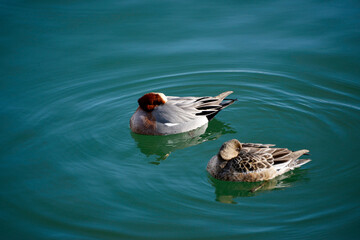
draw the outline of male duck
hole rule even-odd
[[[232,91],[227,91],[215,97],[184,97],[166,96],[162,93],[151,92],[146,94],[139,99],[138,100],[139,107],[130,119],[130,128],[133,132],[146,135],[166,135],[187,132],[198,128],[206,124],[220,111],[224,108],[232,104],[236,99],[224,99],[233,92]]]

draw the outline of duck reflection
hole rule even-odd
[[[236,133],[231,127],[225,124],[218,120],[214,119],[210,123],[203,126],[192,131],[184,133],[172,135],[158,136],[141,135],[131,132],[131,135],[136,142],[141,152],[147,156],[153,155],[157,156],[156,161],[150,163],[154,164],[160,164],[160,160],[165,160],[170,154],[172,152],[178,149],[182,149],[202,143],[207,141],[214,140],[225,134],[230,133]]]
[[[209,175],[209,181],[215,188],[216,201],[224,203],[233,204],[237,203],[233,200],[238,197],[252,197],[262,192],[282,189],[290,187],[296,182],[307,179],[305,177],[307,170],[305,169],[296,169],[280,176],[270,180],[261,182],[230,182],[218,180],[214,178]]]

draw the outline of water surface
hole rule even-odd
[[[0,6],[1,93],[0,98],[1,133],[0,146],[0,203],[1,235],[3,239],[263,239],[354,239],[359,235],[360,214],[359,168],[360,74],[360,5],[355,1],[273,1],[269,2],[205,1],[108,1],[80,1],[65,3],[61,1],[1,1]],[[177,96],[212,96],[231,89],[238,101],[221,112],[207,127],[196,132],[164,137],[141,136],[130,132],[129,119],[137,107],[137,99],[150,90]],[[312,162],[268,183],[258,191],[251,192],[259,183],[228,183],[211,179],[205,169],[208,160],[216,153],[223,142],[236,137],[241,141],[270,143],[296,150],[305,148],[310,150]]]

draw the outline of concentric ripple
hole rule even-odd
[[[328,158],[340,157],[327,149],[342,146],[341,138],[351,133],[347,127],[356,123],[337,118],[360,110],[349,102],[339,101],[343,94],[328,87],[310,86],[307,81],[282,74],[253,70],[212,70],[172,74],[156,77],[150,77],[131,82],[121,82],[115,75],[97,79],[83,78],[63,86],[50,84],[40,86],[33,91],[43,92],[46,103],[28,116],[34,128],[41,128],[42,132],[31,141],[31,148],[36,150],[41,166],[35,173],[41,176],[30,175],[28,180],[24,181],[11,174],[18,190],[9,195],[13,198],[26,192],[30,195],[26,203],[6,200],[6,204],[24,218],[50,230],[49,235],[64,229],[71,235],[89,232],[96,236],[106,235],[110,237],[147,236],[138,232],[136,227],[139,222],[156,233],[163,224],[176,228],[192,229],[206,219],[220,218],[224,227],[233,219],[244,221],[234,215],[234,211],[246,216],[246,228],[237,233],[245,234],[278,231],[284,220],[278,220],[274,223],[272,219],[285,219],[292,225],[315,219],[325,219],[339,212],[350,211],[351,206],[328,210],[322,206],[323,201],[330,201],[330,197],[322,196],[321,200],[311,200],[311,205],[317,208],[317,212],[305,201],[296,203],[299,210],[292,210],[292,205],[283,204],[280,190],[290,198],[308,194],[309,189],[320,187],[318,182],[309,180],[324,172],[335,174],[326,184],[339,182],[343,174],[351,174],[357,163],[342,164],[339,160],[327,165]],[[258,184],[228,183],[214,180],[205,171],[206,162],[215,154],[222,143],[231,138],[237,138],[241,141],[272,143],[295,150],[305,148],[310,150],[313,161],[303,169],[294,171],[269,183],[258,192],[251,192]],[[207,126],[195,133],[153,137],[134,134],[129,131],[128,120],[137,107],[137,98],[147,91],[161,91],[168,95],[189,96],[215,95],[230,89],[239,102],[224,110]],[[308,88],[330,97],[326,99],[307,95]],[[238,203],[241,207],[236,210],[216,203]],[[40,191],[32,186],[40,181],[46,182]],[[209,230],[212,235],[220,236],[223,232]],[[34,168],[34,164],[22,164],[22,168]],[[151,223],[155,215],[159,220],[158,224]],[[271,208],[272,216],[262,215]],[[257,224],[258,220],[264,222],[260,228]],[[287,191],[286,188],[296,188],[296,191]],[[34,205],[30,212],[26,205]],[[329,141],[328,135],[335,136]]]
[[[358,236],[359,208],[359,173],[358,154],[360,111],[359,56],[359,8],[357,3],[335,1],[325,5],[319,1],[302,2],[278,1],[269,3],[233,2],[225,4],[211,1],[188,5],[178,1],[119,1],[62,3],[54,1],[5,1],[0,4],[2,38],[0,42],[2,53],[1,64],[0,125],[1,173],[0,177],[1,235],[3,239],[278,239],[354,239]],[[174,96],[214,96],[230,89],[238,101],[222,111],[208,125],[192,132],[170,136],[145,136],[132,133],[129,128],[129,119],[138,107],[137,99],[147,92],[155,91]],[[270,143],[293,150],[309,149],[311,162],[265,184],[253,183],[231,183],[214,180],[205,170],[208,160],[217,153],[222,143],[233,138],[246,142]]]

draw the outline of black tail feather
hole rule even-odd
[[[207,115],[205,116],[207,117],[209,121],[213,119],[222,109],[232,104],[236,101],[238,100],[236,99],[225,99],[223,100],[227,102],[224,102],[220,103],[221,107],[222,108],[216,109],[218,110]]]

